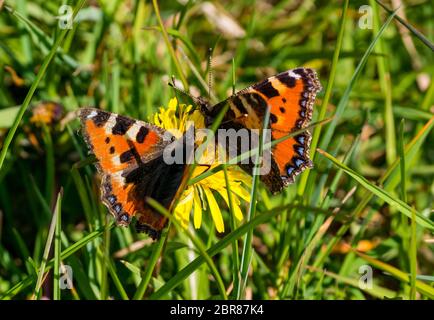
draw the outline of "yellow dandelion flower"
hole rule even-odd
[[[203,210],[209,209],[217,231],[223,233],[225,229],[221,211],[215,196],[217,193],[224,200],[227,206],[229,206],[228,192],[226,188],[225,176],[223,171],[220,171],[186,188],[181,195],[178,203],[174,211],[174,216],[181,224],[186,229],[190,222],[190,216],[193,215],[193,224],[196,229],[200,228],[202,221]],[[155,125],[162,127],[172,133],[176,138],[180,138],[184,132],[186,132],[190,124],[194,123],[196,129],[206,128],[204,118],[199,110],[192,111],[192,105],[178,104],[177,98],[174,98],[169,101],[168,108],[161,107],[154,116],[153,120]],[[236,219],[241,221],[243,217],[241,206],[241,201],[250,202],[250,194],[248,191],[251,185],[251,178],[236,166],[229,166],[227,170],[231,193],[234,214]],[[208,170],[215,168],[220,164],[217,157],[213,154],[208,154],[208,149],[206,149],[201,156],[199,163],[210,163],[210,165],[197,165],[192,174],[191,178],[196,177]],[[197,144],[203,141],[196,141]]]
[[[167,108],[161,107],[158,112],[154,116],[153,120],[154,124],[167,130],[173,134],[176,138],[180,138],[184,132],[186,132],[188,128],[186,128],[188,123],[193,123],[198,128],[204,128],[205,126],[204,118],[198,109],[191,112],[193,108],[190,104],[188,106],[181,104],[178,107],[178,102],[176,98],[172,98],[169,103]]]

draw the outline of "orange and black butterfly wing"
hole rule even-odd
[[[272,140],[276,140],[307,126],[312,117],[313,106],[317,92],[321,90],[321,86],[314,70],[305,68],[297,68],[279,74],[247,88],[215,106],[211,111],[211,116],[215,116],[224,104],[228,103],[230,107],[223,121],[228,126],[241,126],[250,129],[262,129],[266,108],[270,108],[270,127]],[[309,157],[309,150],[311,138],[308,130],[292,138],[287,139],[275,145],[272,150],[272,160],[270,173],[260,177],[273,193],[278,192],[286,185],[293,182],[295,177],[305,169],[313,165]],[[251,173],[252,165],[242,167]]]
[[[146,232],[154,239],[158,237],[161,231],[165,227],[167,220],[148,205],[146,201],[148,197],[155,199],[168,209],[181,182],[184,169],[184,165],[167,165],[163,158],[163,149],[174,140],[173,136],[161,128],[123,116],[93,108],[81,108],[78,113],[82,123],[83,135],[91,151],[97,159],[96,167],[101,177],[101,197],[102,201],[116,219],[118,225],[128,226],[133,216],[137,219],[136,227],[138,231]]]

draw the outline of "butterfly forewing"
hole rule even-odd
[[[136,216],[138,222],[137,227],[140,231],[146,231],[151,237],[156,238],[161,230],[165,225],[167,220],[148,206],[146,202],[146,197],[153,197],[167,207],[175,194],[180,182],[178,177],[167,177],[168,170],[162,156],[164,148],[174,140],[172,135],[159,127],[123,116],[93,108],[82,108],[79,112],[79,116],[82,123],[83,133],[86,142],[97,160],[96,166],[101,176],[101,198],[103,202],[114,216],[119,225],[128,225],[132,217]],[[173,188],[159,188],[158,183],[164,183],[164,179],[172,179]],[[183,171],[183,167],[171,166],[174,175]]]

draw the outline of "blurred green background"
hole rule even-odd
[[[186,1],[160,1],[158,14],[156,1],[125,0],[77,1],[0,1],[0,141],[2,151],[0,173],[0,297],[7,299],[53,298],[58,299],[120,299],[145,298],[201,299],[228,298],[285,299],[432,299],[434,295],[434,247],[432,206],[434,193],[433,74],[434,7],[431,1],[384,1],[387,8],[401,8],[395,17],[374,1]],[[262,185],[254,191],[257,195],[256,217],[243,229],[244,222],[223,234],[216,234],[209,214],[205,214],[202,228],[193,232],[194,240],[201,242],[212,259],[206,260],[188,234],[172,226],[166,241],[153,243],[146,235],[136,233],[133,229],[113,228],[105,207],[100,203],[94,167],[86,163],[87,153],[73,111],[84,106],[93,106],[147,121],[159,106],[165,106],[175,94],[167,84],[173,76],[179,86],[188,87],[192,94],[208,96],[208,48],[212,48],[212,93],[216,102],[230,96],[233,82],[237,90],[287,69],[304,66],[316,69],[324,89],[317,98],[313,121],[332,118],[332,122],[313,128],[312,156],[316,167],[302,175],[280,195],[271,196]],[[31,121],[37,106],[43,101],[53,101],[64,106],[64,112],[52,122]],[[60,290],[57,279],[64,275],[56,271],[62,263],[73,269],[73,290]],[[244,246],[253,252],[246,283],[239,279],[239,271],[249,256]],[[61,221],[50,229],[53,212],[61,212]],[[225,225],[229,226],[230,212],[222,203]],[[61,186],[64,190],[60,207],[55,208]],[[245,238],[245,233],[254,232],[251,242]],[[67,16],[78,13],[72,23]],[[210,272],[210,260],[217,269]],[[328,154],[315,152],[316,146]],[[181,96],[182,103],[192,103]]]

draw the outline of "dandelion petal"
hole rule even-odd
[[[199,229],[201,225],[202,219],[202,205],[200,197],[195,187],[194,189],[194,216],[193,214],[194,220],[194,227],[197,229]]]
[[[210,211],[216,227],[217,231],[220,233],[224,232],[224,225],[222,215],[219,207],[210,189],[205,187],[203,189],[206,196]]]

